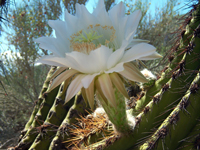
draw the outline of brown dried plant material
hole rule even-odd
[[[69,132],[71,138],[69,138],[69,140],[63,142],[68,144],[67,148],[75,150],[76,149],[80,149],[80,147],[84,146],[84,147],[89,145],[88,142],[88,138],[91,136],[95,136],[96,133],[100,133],[104,137],[111,136],[109,135],[114,134],[113,130],[109,130],[110,125],[106,115],[104,114],[106,113],[101,114],[99,113],[95,114],[91,114],[84,118],[85,117],[80,116],[80,118],[77,118],[78,122],[78,123],[73,125],[73,128],[70,129],[70,134]],[[98,140],[102,140],[102,138],[98,138]]]

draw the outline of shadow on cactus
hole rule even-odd
[[[198,4],[188,13],[186,17],[180,32],[181,35],[170,52],[170,62],[166,68],[162,73],[159,79],[147,80],[147,73],[141,73],[135,61],[156,59],[161,57],[156,51],[155,47],[147,43],[147,41],[133,38],[141,15],[140,11],[136,11],[129,16],[125,16],[123,3],[120,3],[112,8],[107,14],[103,0],[100,0],[96,8],[91,15],[84,6],[77,4],[75,16],[65,13],[65,21],[49,21],[49,25],[55,30],[56,38],[42,37],[34,40],[39,43],[41,48],[51,50],[54,55],[46,56],[42,57],[38,62],[56,66],[50,70],[32,115],[29,121],[23,131],[16,149],[95,149],[107,149],[111,150],[138,149],[144,150],[149,149],[197,149],[200,147],[199,138],[200,132],[198,128],[200,116],[198,111],[200,104],[199,98],[200,78],[199,70],[200,66],[199,52],[200,48],[199,27],[200,22],[199,15],[200,8]],[[141,83],[141,90],[137,84]],[[131,84],[134,88],[127,87]],[[150,79],[155,76],[149,75]],[[40,127],[40,132],[36,129]],[[129,91],[132,89],[133,93]]]

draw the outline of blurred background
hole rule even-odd
[[[39,49],[38,45],[33,40],[42,36],[55,36],[53,30],[48,25],[48,20],[50,19],[54,20],[59,19],[63,20],[64,17],[63,12],[67,9],[70,14],[75,14],[75,4],[77,3],[86,5],[87,9],[91,12],[96,7],[98,0],[16,0],[1,0],[0,3],[0,148],[7,146],[15,145],[20,132],[28,120],[43,84],[50,66],[34,64],[37,59],[42,56],[51,54],[49,50]],[[193,3],[192,1],[174,0],[123,0],[126,8],[126,15],[130,15],[134,10],[141,9],[142,13],[142,18],[136,33],[135,38],[150,40],[150,44],[154,45],[159,53],[163,55],[163,59],[151,61],[143,62],[157,77],[168,61],[168,52],[178,36],[177,32],[184,17]],[[119,0],[105,0],[106,10],[110,9],[115,5],[121,1]]]

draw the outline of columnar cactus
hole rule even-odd
[[[20,137],[19,144],[14,149],[20,150],[33,149],[39,150],[80,149],[105,149],[112,150],[139,149],[143,150],[152,149],[168,149],[172,150],[177,149],[199,149],[200,145],[200,136],[199,123],[200,115],[199,111],[200,101],[200,58],[200,8],[199,4],[193,6],[193,8],[183,24],[180,38],[176,41],[172,49],[169,53],[169,64],[162,73],[159,79],[154,82],[144,84],[147,88],[136,102],[136,106],[126,111],[130,116],[135,117],[135,127],[127,131],[123,135],[123,130],[118,130],[118,124],[114,123],[114,129],[111,122],[117,121],[109,121],[110,114],[106,115],[110,110],[92,112],[90,108],[91,103],[83,100],[86,96],[83,90],[65,104],[64,100],[66,95],[67,83],[71,81],[65,81],[56,88],[52,90],[47,89],[52,79],[65,70],[67,68],[52,68],[47,76],[44,86],[35,107],[32,115],[29,121],[26,125]],[[110,112],[114,113],[113,106]],[[107,99],[101,95],[101,99]],[[106,101],[101,105],[105,105]]]

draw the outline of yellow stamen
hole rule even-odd
[[[92,27],[93,29],[93,25],[89,25],[91,29]]]
[[[96,46],[94,43],[90,42],[91,43],[74,43],[70,46],[72,47],[74,51],[82,52],[86,54],[89,54],[91,51],[96,49],[100,47],[101,45]]]
[[[95,24],[97,25],[89,25],[86,30],[81,30],[76,33],[70,36],[70,47],[75,51],[82,52],[88,54],[90,53],[90,51],[94,50],[101,46],[102,45],[104,45],[108,47],[113,46],[112,43],[116,37],[115,35],[116,31],[113,26],[106,26],[108,25],[103,26],[99,24]]]
[[[96,24],[95,27],[99,27],[100,25],[101,24]]]

